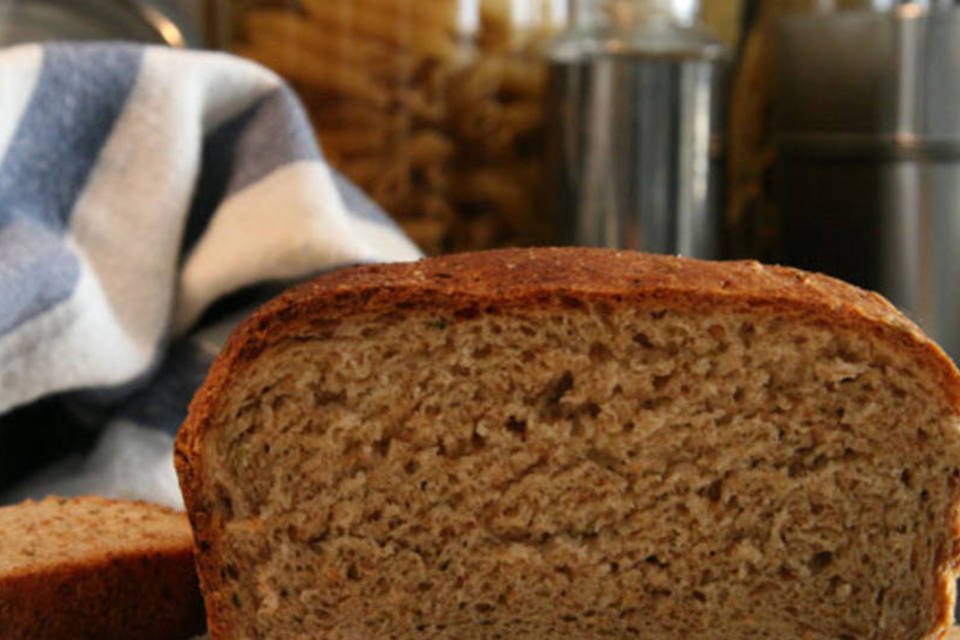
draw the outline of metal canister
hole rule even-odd
[[[780,160],[776,173],[775,198],[782,215],[784,258],[790,264],[833,274],[884,294],[916,320],[955,358],[960,356],[960,64],[960,12],[939,2],[899,3],[883,11],[867,10],[784,16],[778,30],[776,138]]]
[[[718,192],[720,173],[716,143],[722,123],[724,46],[696,22],[697,3],[690,0],[583,0],[574,4],[573,28],[553,43],[548,52],[550,71],[547,98],[549,159],[551,163],[551,207],[560,243],[637,249],[710,258],[717,256],[719,233]]]
[[[147,0],[85,0],[81,2],[58,0],[3,0],[0,4],[0,46],[51,40],[122,40],[170,45],[180,47],[200,44],[200,37],[175,15],[170,6]]]

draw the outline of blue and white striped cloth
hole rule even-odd
[[[172,436],[230,321],[197,324],[217,302],[260,283],[287,283],[330,268],[353,263],[416,259],[420,253],[379,209],[324,161],[296,97],[274,74],[254,64],[220,54],[118,44],[52,44],[0,49],[0,416],[0,465],[30,454],[13,450],[2,432],[24,406],[45,398],[82,428],[105,433],[91,457],[74,460],[15,489],[0,487],[7,501],[29,494],[90,492],[174,502],[180,501],[169,462]],[[41,418],[13,442],[42,441],[46,426]]]

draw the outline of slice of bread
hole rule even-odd
[[[198,564],[213,637],[361,639],[684,638],[920,639],[945,635],[951,617],[960,507],[960,376],[948,357],[884,299],[826,277],[753,263],[714,263],[587,248],[498,251],[343,270],[292,290],[259,310],[235,332],[195,399],[177,442],[177,466],[198,544]]]
[[[65,499],[53,497],[0,508],[0,638],[37,640],[108,639],[169,640],[192,637],[204,630],[204,614],[193,561],[191,531],[185,514],[156,505],[91,497]]]

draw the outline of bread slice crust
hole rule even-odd
[[[960,375],[950,359],[916,326],[880,296],[825,276],[752,262],[714,262],[576,247],[572,249],[513,249],[447,256],[405,264],[363,266],[334,272],[294,288],[259,309],[234,332],[190,406],[189,415],[176,440],[176,464],[195,535],[198,569],[208,611],[208,624],[214,638],[239,637],[228,621],[229,604],[223,601],[225,580],[221,528],[208,484],[204,442],[211,436],[229,388],[242,378],[262,353],[285,341],[321,338],[342,321],[381,314],[432,314],[452,323],[468,323],[478,318],[531,310],[566,313],[588,309],[615,313],[620,309],[747,314],[866,335],[900,354],[930,374],[946,407],[960,415]],[[937,525],[949,529],[952,545],[937,550],[935,606],[925,633],[934,638],[945,632],[952,613],[952,582],[958,559],[957,495],[955,486],[948,521]]]
[[[189,525],[183,513],[159,505],[92,497],[50,498],[0,508],[0,540],[5,541],[0,554],[0,637],[68,640],[90,638],[188,638],[204,631],[204,612],[196,578]]]

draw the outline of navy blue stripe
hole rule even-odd
[[[19,217],[27,217],[54,229],[63,229],[78,197],[134,85],[142,60],[142,48],[113,44],[75,45],[54,45],[45,46],[42,66],[34,92],[0,167],[0,227]]]
[[[61,302],[70,296],[79,278],[80,268],[78,260],[66,246],[59,234],[29,219],[18,219],[0,228],[0,335],[10,331]]]
[[[173,345],[153,379],[144,387],[127,398],[115,413],[114,417],[131,421],[141,426],[158,430],[175,435],[186,416],[189,403],[196,390],[203,381],[215,355],[189,340],[184,340]]]
[[[204,232],[214,212],[224,198],[258,181],[283,165],[302,160],[322,160],[309,122],[298,100],[290,88],[284,85],[262,97],[245,110],[206,134],[203,143],[201,172],[196,185],[186,227],[181,255],[186,256]]]
[[[246,127],[238,136],[236,148],[237,153],[234,174],[229,184],[228,195],[239,191],[265,177],[283,165],[305,160],[317,160],[321,158],[311,125],[304,112],[299,101],[290,88],[284,85],[261,99]]]

